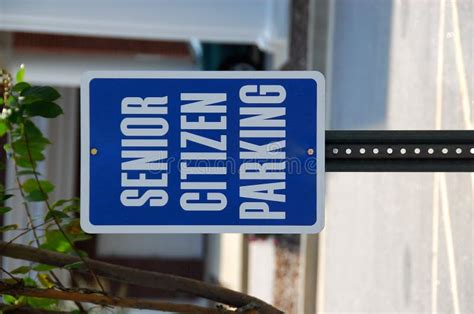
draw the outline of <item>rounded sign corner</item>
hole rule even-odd
[[[92,234],[96,234],[100,232],[99,228],[95,225],[91,223],[88,217],[85,216],[87,215],[83,215],[83,211],[81,211],[80,224],[82,230],[86,233]]]

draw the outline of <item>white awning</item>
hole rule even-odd
[[[84,0],[80,1],[62,0],[18,0],[12,1],[0,0],[0,30],[11,31],[33,32],[140,39],[188,41],[195,40],[209,42],[255,44],[264,51],[272,55],[272,67],[277,68],[285,62],[288,56],[289,0],[198,0],[136,0],[132,1],[122,0]]]

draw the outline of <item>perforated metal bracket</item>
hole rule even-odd
[[[474,172],[474,131],[326,131],[326,172]]]

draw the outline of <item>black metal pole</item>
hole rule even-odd
[[[326,172],[474,172],[474,131],[326,131]]]

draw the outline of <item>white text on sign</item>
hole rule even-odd
[[[239,219],[285,219],[287,213],[280,206],[278,210],[272,208],[272,204],[286,204],[286,109],[285,105],[286,91],[282,85],[245,85],[240,88],[239,95],[242,104],[239,109],[239,160],[234,162],[238,165],[240,206],[239,211]],[[183,211],[221,211],[226,209],[228,202],[226,191],[228,187],[227,179],[230,174],[228,161],[227,114],[228,107],[235,104],[227,104],[227,95],[223,93],[180,93],[180,153],[178,165],[180,173],[180,188],[181,192],[179,204]],[[151,207],[165,207],[168,203],[168,172],[171,166],[168,154],[168,142],[167,135],[170,130],[170,125],[166,118],[168,111],[168,96],[142,98],[136,97],[127,97],[122,100],[121,109],[123,117],[120,127],[122,134],[121,192],[120,199],[123,206],[136,207],[147,205]]]

